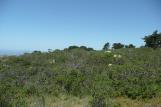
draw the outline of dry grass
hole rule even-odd
[[[62,95],[58,97],[48,96],[44,96],[44,98],[40,97],[32,97],[28,99],[29,105],[29,107],[90,107],[90,106],[89,102],[91,98],[89,97],[80,98],[72,96],[68,96]],[[147,100],[132,100],[128,98],[122,97],[118,97],[120,98],[115,98],[110,100],[114,103],[117,103],[121,105],[121,107],[161,107],[161,99],[160,97]]]
[[[89,107],[89,100],[86,96],[86,98],[80,98],[71,96],[67,96],[61,95],[63,96],[59,96],[58,98],[50,96],[45,96],[44,98],[44,102],[42,97],[33,97],[29,99],[29,106],[32,107]]]
[[[161,107],[161,98],[159,97],[147,100],[132,100],[128,98],[120,97],[121,98],[116,98],[115,101],[119,103],[121,106],[122,107]]]

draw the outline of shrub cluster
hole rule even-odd
[[[161,91],[161,50],[159,49],[154,50],[149,48],[144,48],[136,49],[132,48],[115,50],[111,52],[97,51],[87,51],[83,49],[78,48],[70,50],[56,51],[47,53],[37,52],[29,53],[19,56],[8,56],[0,57],[0,105],[6,107],[14,106],[19,107],[23,107],[27,106],[25,98],[32,96],[41,96],[45,94],[49,94],[54,96],[58,96],[61,94],[67,94],[80,97],[85,96],[93,96],[93,100],[92,103],[93,107],[97,107],[98,105],[102,105],[102,107],[107,104],[106,99],[110,97],[126,96],[133,99],[142,98],[140,99],[152,98],[160,95]],[[114,55],[120,56],[122,57],[114,57]],[[108,65],[111,64],[111,66]]]

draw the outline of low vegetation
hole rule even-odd
[[[75,106],[73,107],[86,107],[90,106],[95,107],[129,107],[160,106],[161,104],[161,48],[156,48],[155,44],[155,49],[146,47],[142,48],[133,48],[111,49],[103,48],[107,50],[97,51],[90,48],[76,47],[68,49],[51,51],[47,52],[34,51],[33,53],[26,53],[22,55],[18,56],[6,56],[0,57],[0,106],[3,107],[67,107]]]

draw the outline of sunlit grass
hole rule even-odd
[[[50,96],[43,96],[44,97],[44,102],[43,99],[41,95],[41,97],[33,96],[35,97],[30,97],[28,100],[29,107],[91,107],[90,103],[91,99],[92,98],[88,96],[88,97],[79,98],[79,97],[70,96],[64,95],[62,95],[58,97]],[[142,100],[138,99],[134,100],[127,98],[123,97],[119,97],[117,98],[110,98],[110,101],[109,99],[107,100],[111,102],[110,103],[116,104],[116,103],[120,105],[120,107],[160,107],[161,105],[161,97],[157,97],[152,99]],[[43,105],[43,101],[44,103]]]
[[[154,98],[145,100],[138,99],[140,100],[133,100],[128,98],[122,97],[118,97],[120,98],[113,99],[121,105],[121,107],[161,107],[161,98],[159,97]]]
[[[91,106],[89,104],[89,99],[88,97],[80,98],[72,96],[60,95],[62,96],[57,97],[51,96],[35,97],[37,96],[31,97],[30,97],[28,101],[29,105],[29,107],[87,107]]]

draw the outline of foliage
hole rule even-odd
[[[88,51],[95,51],[93,50],[95,49],[91,48],[84,46],[79,46],[81,47],[77,46],[70,46],[65,50],[67,50],[80,49]]]
[[[125,48],[134,48],[136,47],[132,44],[128,44],[130,45],[125,45]]]
[[[150,48],[127,48],[112,50],[108,52],[100,51],[89,51],[79,48],[69,50],[61,50],[46,52],[39,52],[27,53],[23,55],[19,56],[8,56],[0,57],[0,105],[7,107],[27,107],[29,103],[25,102],[28,97],[36,96],[41,97],[45,95],[50,95],[55,97],[59,97],[59,95],[64,94],[71,96],[76,96],[82,98],[85,96],[92,96],[91,105],[96,107],[100,105],[103,106],[113,105],[110,99],[117,97],[127,97],[131,99],[149,99],[160,96],[161,94],[161,49],[154,50]],[[120,105],[118,104],[114,105],[114,107]],[[54,59],[55,63],[51,63]],[[116,56],[122,56],[120,57],[114,57]],[[108,65],[111,64],[111,66]]]
[[[143,39],[146,44],[145,45],[146,47],[157,48],[161,48],[161,33],[157,33],[159,32],[157,30],[152,33],[154,34],[149,35],[144,37]]]
[[[109,49],[110,45],[110,43],[108,42],[104,45],[103,50],[105,50],[105,51]]]
[[[114,43],[112,47],[113,49],[117,49],[124,48],[124,44],[118,43]]]
[[[106,107],[106,104],[104,95],[98,95],[100,94],[96,95],[93,95],[93,99],[91,103],[92,105],[92,107]]]

